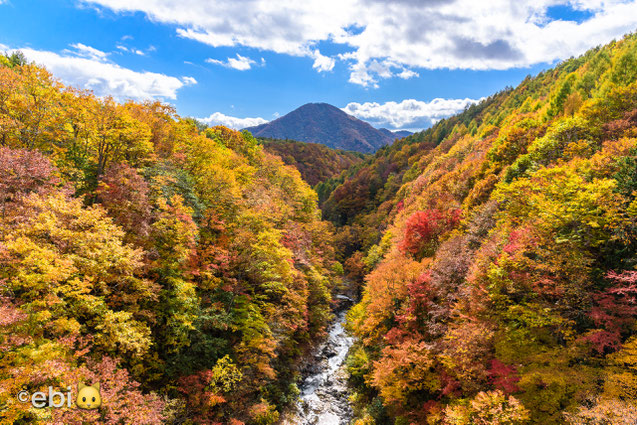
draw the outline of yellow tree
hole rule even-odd
[[[93,118],[95,122],[95,135],[92,139],[93,147],[96,163],[96,176],[101,176],[112,161],[124,161],[133,166],[138,166],[153,153],[153,147],[150,141],[151,137],[151,132],[148,126],[133,118],[124,107],[116,103],[113,99],[109,97],[99,102],[97,109]]]

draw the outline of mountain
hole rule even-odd
[[[401,139],[410,135],[414,133],[411,132],[406,130],[402,130],[392,131],[388,129],[384,128],[377,129],[382,132],[388,136],[394,139]]]
[[[318,143],[333,148],[366,153],[373,153],[383,146],[391,144],[396,138],[403,137],[395,135],[387,130],[379,130],[334,106],[324,103],[308,103],[285,115],[273,121],[257,126],[245,128],[258,138],[289,139],[306,142]]]
[[[337,177],[344,171],[349,169],[354,165],[361,163],[368,155],[362,153],[330,148],[322,144],[294,141],[294,140],[260,139],[266,151],[274,154],[280,156],[286,165],[292,165],[298,169],[303,179],[312,186],[329,179]]]

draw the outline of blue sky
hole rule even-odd
[[[276,118],[307,102],[328,102],[378,127],[419,129],[463,109],[468,104],[509,86],[515,86],[528,74],[533,75],[557,62],[637,29],[637,1],[576,0],[572,1],[547,0],[489,1],[465,0],[317,0],[292,1],[240,0],[181,0],[0,0],[0,48],[4,50],[23,49],[28,58],[44,65],[66,83],[93,90],[99,95],[112,95],[121,100],[156,98],[175,105],[180,115],[198,117],[210,124],[223,124],[238,128]]]

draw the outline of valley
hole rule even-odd
[[[325,424],[330,425],[635,425],[637,408],[637,34],[632,34],[564,60],[414,134],[388,134],[325,103],[308,104],[273,121],[240,131],[179,115],[171,105],[158,101],[120,101],[66,85],[46,69],[13,52],[0,56],[0,421],[7,424],[58,424],[223,425]],[[99,409],[34,408],[13,398],[19,391],[71,386],[78,382],[100,382],[103,402]]]

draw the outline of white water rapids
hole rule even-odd
[[[309,368],[309,375],[301,382],[299,400],[283,421],[282,425],[347,425],[352,417],[352,412],[348,401],[347,376],[344,363],[349,349],[353,342],[353,338],[348,336],[343,326],[345,321],[346,311],[340,311],[330,328],[327,340],[318,347]]]

